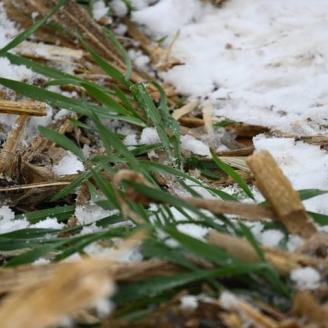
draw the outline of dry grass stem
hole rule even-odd
[[[172,114],[173,118],[177,120],[193,111],[195,109],[196,109],[199,104],[199,101],[197,100],[195,100],[188,103],[180,108],[176,109]]]
[[[46,109],[46,105],[47,104],[38,102],[30,101],[16,101],[0,100],[0,113],[7,114],[21,115],[38,116],[46,116],[47,114]]]
[[[112,294],[114,290],[114,285],[109,273],[108,263],[102,261],[91,259],[71,263],[67,263],[57,268],[54,274],[49,280],[35,283],[28,288],[17,291],[7,298],[0,306],[0,315],[1,327],[6,328],[39,328],[48,327],[60,323],[62,319],[94,304],[97,300]]]
[[[8,177],[12,177],[14,170],[14,164],[16,159],[16,151],[19,144],[21,140],[25,127],[28,121],[29,117],[24,115],[18,117],[14,126],[10,132],[4,145],[0,153],[0,175]]]
[[[304,255],[280,250],[267,247],[262,247],[266,258],[282,276],[288,276],[292,270],[296,269],[302,266],[313,266],[319,269],[327,270],[327,263],[324,263],[321,259],[314,257]],[[256,251],[247,240],[242,239],[229,235],[213,231],[209,233],[208,240],[211,243],[226,250],[231,255],[241,260],[253,262],[259,261],[259,256]]]

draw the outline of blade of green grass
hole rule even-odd
[[[56,131],[43,126],[39,126],[38,129],[41,134],[49,140],[69,151],[78,157],[82,162],[85,160],[84,155],[81,149],[71,140],[64,135],[59,133]]]
[[[233,179],[241,188],[250,198],[254,199],[254,195],[245,181],[234,169],[219,159],[219,157],[211,150],[212,157],[214,161],[218,167],[220,169]]]

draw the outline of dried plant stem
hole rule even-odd
[[[13,165],[15,161],[16,157],[16,151],[19,144],[24,131],[25,126],[28,121],[29,117],[24,115],[18,117],[15,124],[13,128],[9,134],[5,143],[0,153],[0,175],[4,175],[11,178],[13,171]]]
[[[67,263],[57,268],[52,278],[47,281],[38,282],[25,289],[19,290],[7,298],[0,306],[0,317],[1,327],[6,328],[37,328],[48,327],[59,323],[66,315],[70,315],[93,304],[97,300],[112,294],[113,290],[113,282],[109,274],[109,270],[108,263],[98,260],[93,260],[89,259],[72,263]]]
[[[193,111],[195,109],[196,109],[199,104],[199,102],[198,100],[194,100],[179,108],[175,110],[172,114],[173,118],[177,120]]]
[[[205,209],[215,214],[229,214],[244,218],[255,220],[263,219],[268,218],[275,219],[275,215],[273,211],[269,208],[258,205],[241,203],[233,201],[229,201],[206,199],[190,197],[187,197],[182,199],[195,206],[200,208]]]
[[[286,251],[265,247],[263,247],[266,259],[273,265],[282,276],[288,276],[292,270],[296,269],[302,266],[312,266],[323,269],[325,266],[327,270],[327,265],[325,265],[321,259],[296,253],[290,253]],[[259,256],[255,250],[248,241],[229,235],[213,231],[209,233],[208,238],[209,242],[226,250],[231,255],[244,261],[254,262],[259,260]]]
[[[55,45],[50,45],[42,43],[38,43],[27,41],[22,42],[16,49],[16,50],[20,55],[31,58],[50,60],[59,61],[64,61],[65,59],[78,60],[82,59],[84,54],[83,50],[78,49],[74,49]]]
[[[16,101],[0,100],[0,113],[11,114],[19,115],[40,116],[46,116],[47,114],[46,109],[46,105],[47,104],[38,102],[30,101]]]

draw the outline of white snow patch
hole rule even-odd
[[[221,293],[219,300],[220,304],[224,309],[229,310],[239,305],[240,302],[236,296],[230,292],[226,291],[225,291]]]
[[[293,252],[304,244],[304,239],[296,235],[289,235],[288,241],[287,243],[287,247],[290,252]]]
[[[50,260],[45,258],[40,258],[36,260],[31,264],[36,265],[45,265],[50,264]]]
[[[109,316],[114,309],[115,308],[114,303],[107,298],[103,298],[96,301],[96,302],[94,305],[95,311],[96,309],[97,315],[101,318],[103,318]]]
[[[106,16],[109,10],[109,6],[108,8],[103,0],[98,0],[94,2],[93,1],[92,11],[92,15],[96,21],[100,20],[103,16]]]
[[[3,206],[1,207],[0,208],[0,232],[1,234],[13,231],[27,228],[29,224],[27,220],[25,218],[23,219],[15,220],[15,213],[7,206]]]
[[[118,212],[116,211],[103,209],[103,208],[95,204],[90,202],[89,204],[83,205],[78,205],[76,206],[74,216],[79,220],[80,224],[84,225],[92,223],[103,218],[108,217]]]
[[[270,247],[277,247],[281,241],[283,239],[284,235],[281,231],[273,229],[267,229],[261,234],[261,238],[260,243],[261,241],[262,245]]]
[[[183,135],[185,136],[181,136],[181,145],[182,149],[187,150],[195,154],[203,156],[208,156],[210,155],[210,151],[208,145],[190,135]]]
[[[107,259],[109,259],[126,263],[136,262],[140,262],[143,258],[142,253],[141,253],[139,248],[138,247],[127,249],[123,251],[118,253],[116,248],[114,247],[104,247],[98,243],[92,243],[84,248],[84,252],[90,256],[94,256],[101,257]]]
[[[59,223],[56,218],[51,218],[49,217],[44,220],[40,221],[37,223],[30,226],[31,228],[35,228],[52,229],[61,229],[65,227],[65,224],[63,223]]]
[[[160,139],[157,132],[155,128],[149,127],[145,127],[147,128],[144,128],[141,134],[140,140],[140,144],[155,144],[160,142]]]
[[[82,162],[78,159],[79,158],[70,152],[66,152],[68,153],[59,161],[59,163],[53,166],[53,171],[56,175],[60,176],[78,173],[79,172],[84,171],[84,167]]]
[[[311,2],[304,0],[277,1],[255,0],[250,2],[242,0],[231,0],[220,8],[215,8],[198,0],[162,0],[155,5],[138,11],[133,14],[133,20],[144,25],[157,38],[168,35],[167,45],[178,30],[180,34],[173,48],[172,56],[183,61],[184,65],[174,67],[162,76],[177,87],[178,91],[195,96],[208,96],[216,108],[216,115],[253,124],[258,124],[297,134],[309,135],[327,131],[328,109],[328,96],[326,90],[328,79],[328,46],[323,32],[328,26],[327,0]]]
[[[208,234],[209,228],[204,227],[198,224],[192,223],[182,223],[184,224],[179,224],[177,225],[177,229],[181,232],[195,238],[199,239],[204,240],[207,234]],[[174,218],[177,222],[187,220],[188,218],[174,207],[171,207],[170,209],[174,217]],[[194,213],[186,210],[187,213],[195,220],[197,219]]]
[[[37,76],[33,72],[22,65],[12,65],[7,58],[1,57],[0,60],[0,77],[2,77],[19,81],[32,81],[35,76]],[[13,22],[9,20],[6,14],[3,3],[0,3],[0,49],[9,43],[18,33],[18,31]]]
[[[295,282],[298,288],[303,289],[314,289],[318,287],[321,278],[319,272],[315,269],[311,267],[303,267],[305,268],[301,268],[293,270],[290,275],[290,279]]]
[[[133,134],[128,135],[124,138],[123,143],[127,146],[134,146],[138,145],[137,137],[135,133]]]
[[[197,296],[191,295],[186,295],[181,297],[180,302],[181,302],[180,307],[185,310],[193,310],[197,308],[198,306],[198,300]]]
[[[151,4],[157,0],[131,0],[131,5],[132,3],[133,8],[138,10],[143,9],[147,7]]]
[[[147,27],[148,31],[157,37],[161,37],[176,33],[181,28],[186,24],[192,21],[196,17],[197,17],[200,11],[200,2],[193,0],[181,0],[177,1],[173,0],[162,0],[153,6],[144,8],[143,10],[137,11],[132,13],[132,18],[134,21]]]
[[[128,9],[125,3],[121,0],[112,0],[110,4],[111,7],[116,15],[116,16],[120,17],[124,17],[128,13]]]

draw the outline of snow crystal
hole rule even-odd
[[[140,144],[155,144],[160,142],[160,139],[157,132],[155,128],[149,127],[143,129],[140,139]]]
[[[133,12],[132,17],[134,21],[142,25],[146,25],[148,29],[154,36],[158,37],[162,37],[174,33],[186,24],[192,21],[192,19],[196,17],[200,11],[200,2],[193,0],[181,0],[177,1],[173,0],[162,0],[153,6],[144,8],[144,9],[139,11]]]
[[[115,247],[105,247],[101,245],[98,243],[92,243],[84,248],[84,252],[90,256],[95,256],[113,260],[114,257],[116,262],[117,261],[128,263],[135,262],[140,262],[143,258],[143,256],[139,248],[137,247],[123,250],[122,252],[118,251]]]
[[[206,236],[208,234],[209,228],[207,228],[198,224],[192,223],[182,223],[184,224],[179,224],[177,225],[177,229],[181,232],[195,238],[203,240]],[[174,218],[177,222],[187,220],[188,218],[174,207],[171,207],[170,209],[174,217]],[[193,219],[197,220],[194,213],[190,211],[186,211]]]
[[[99,317],[103,318],[109,316],[109,315],[114,309],[114,305],[109,299],[105,298],[95,301],[97,302],[93,305]]]
[[[304,239],[296,235],[289,235],[288,241],[287,244],[287,248],[290,252],[294,252],[297,248],[301,247],[304,243]]]
[[[125,3],[121,0],[114,0],[112,1],[111,1],[110,5],[114,12],[116,16],[120,17],[124,17],[128,13],[128,9]]]
[[[131,134],[129,135],[128,135],[124,138],[123,143],[127,146],[134,146],[138,145],[137,137],[136,134]]]
[[[84,171],[84,167],[82,162],[75,155],[70,152],[66,152],[68,153],[60,160],[58,164],[54,165],[53,170],[54,173],[59,176],[73,174],[77,173],[81,171]]]
[[[127,30],[127,26],[123,24],[118,24],[113,30],[113,31],[116,35],[120,35],[122,36],[126,34]]]
[[[63,223],[59,223],[56,218],[51,218],[49,217],[39,222],[30,226],[33,228],[37,228],[50,229],[61,229],[66,225]]]
[[[31,264],[36,265],[45,265],[50,263],[50,260],[44,258],[40,258],[36,260]]]
[[[0,60],[0,77],[21,81],[32,81],[36,75],[32,71],[21,65],[12,65],[7,58],[2,57]],[[6,15],[3,3],[0,3],[0,49],[9,43],[11,39],[17,35],[18,31],[15,26],[14,23],[9,20]]]
[[[92,15],[96,21],[100,20],[103,16],[106,16],[109,10],[109,6],[108,8],[103,0],[98,0],[94,2],[93,1],[92,11]]]
[[[229,310],[233,307],[237,306],[239,303],[239,301],[237,297],[233,294],[227,291],[225,291],[221,293],[219,301],[220,301],[220,304],[224,309]]]
[[[145,71],[148,71],[148,65],[150,62],[150,58],[143,53],[142,51],[138,50],[130,49],[128,52],[129,56],[138,69]]]
[[[85,205],[77,205],[75,209],[75,216],[79,221],[81,225],[89,224],[106,217],[108,217],[117,213],[116,211],[103,209],[103,208],[91,202]]]
[[[27,220],[25,218],[23,219],[15,220],[15,213],[7,206],[3,206],[1,207],[0,208],[0,234],[5,233],[13,231],[27,228],[29,224]]]
[[[133,7],[133,8],[138,10],[143,9],[147,7],[152,3],[156,1],[157,0],[130,0]]]
[[[305,268],[301,268],[293,270],[290,275],[291,280],[295,282],[298,288],[303,289],[314,289],[318,287],[321,278],[319,272],[313,268],[311,267],[303,267]]]
[[[272,229],[270,229],[263,231],[263,233],[261,234],[261,238],[260,242],[265,246],[272,247],[277,247],[281,241],[283,239],[284,235],[281,231]]]
[[[198,306],[198,299],[196,296],[190,295],[184,295],[186,296],[182,296],[180,300],[181,304],[180,307],[185,310],[193,310],[197,308]]]
[[[210,151],[208,146],[204,143],[202,141],[198,140],[192,136],[188,135],[185,135],[181,137],[181,145],[182,149],[187,150],[195,154],[203,156],[208,156],[210,155]]]

